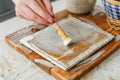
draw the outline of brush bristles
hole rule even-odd
[[[64,40],[64,45],[67,46],[72,43],[72,39],[68,37],[68,38]]]

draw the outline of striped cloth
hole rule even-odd
[[[105,10],[108,16],[114,19],[120,20],[120,6],[118,5],[116,5],[106,2],[106,0],[102,0]]]

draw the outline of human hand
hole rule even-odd
[[[50,1],[51,0],[13,0],[13,1],[15,5],[15,7],[16,15],[20,17],[28,20],[33,21],[37,23],[44,24],[50,24],[54,23],[54,18],[53,20],[54,16],[53,11],[52,12],[52,7]]]

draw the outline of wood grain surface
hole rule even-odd
[[[80,15],[72,14],[65,10],[64,10],[54,15],[56,16],[55,20],[58,21],[68,16],[69,14],[73,16],[90,24],[100,28],[116,36],[114,40],[113,40],[103,47],[97,51],[89,58],[82,62],[78,64],[68,71],[64,71],[59,68],[42,57],[28,48],[19,43],[19,40],[26,36],[30,35],[46,27],[46,25],[42,25],[36,24],[31,25],[8,35],[5,37],[5,41],[11,46],[20,52],[28,58],[34,62],[39,66],[45,70],[47,72],[53,76],[58,80],[77,80],[83,76],[88,72],[98,65],[108,57],[115,51],[120,47],[120,34],[119,36],[120,31],[117,31],[113,29],[111,29],[107,23],[106,19],[106,15],[102,12],[97,13],[93,15],[94,14],[88,13],[89,14]],[[41,60],[49,64],[47,64],[40,62]],[[36,59],[38,60],[36,63]],[[51,66],[52,65],[54,66]]]

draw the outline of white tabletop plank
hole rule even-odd
[[[20,53],[19,53],[15,50],[9,46],[3,41],[4,42],[0,43],[0,80],[2,79],[5,80],[38,80],[36,79],[43,80],[55,80],[54,78],[45,72],[39,67],[37,66],[29,60],[23,55]]]

